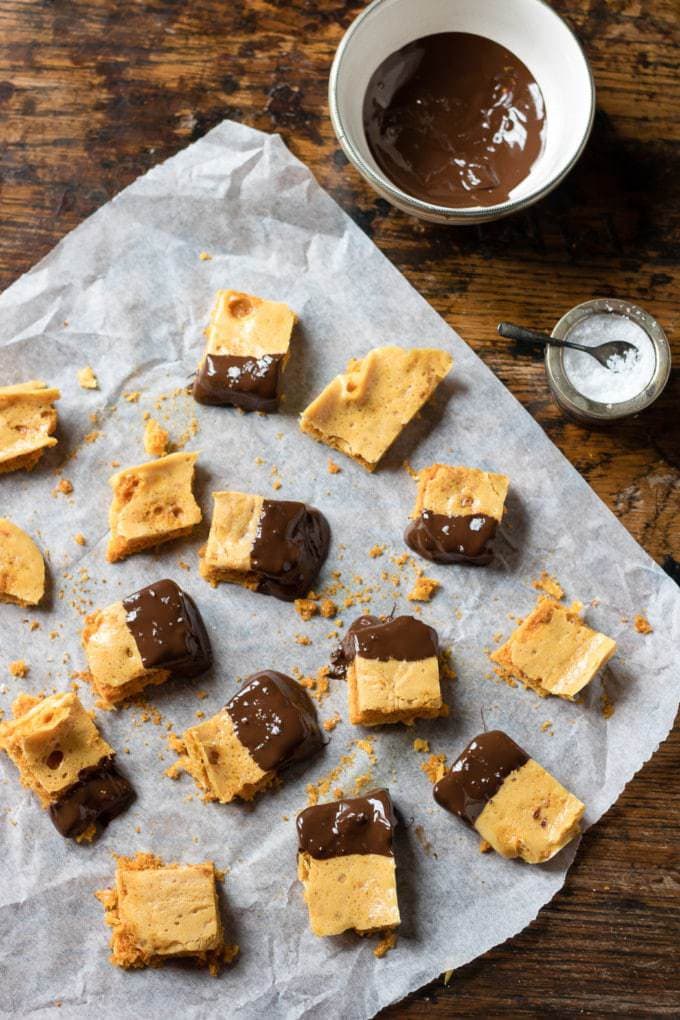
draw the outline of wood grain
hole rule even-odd
[[[540,360],[516,358],[494,331],[501,318],[549,329],[570,306],[594,296],[623,296],[640,303],[661,321],[672,343],[677,367],[679,350],[680,158],[677,0],[558,0],[552,5],[574,25],[591,57],[598,88],[598,111],[592,139],[579,166],[559,189],[535,208],[501,223],[469,228],[441,228],[412,221],[375,196],[348,165],[334,138],[327,115],[326,93],[329,65],[341,34],[363,5],[353,0],[4,0],[0,6],[0,286],[4,288],[48,252],[58,239],[139,175],[228,116],[280,134],[342,206],[508,386],[639,542],[680,581],[680,426],[680,374],[676,366],[664,398],[638,419],[594,432],[565,421],[550,399]],[[604,821],[587,835],[564,890],[527,931],[459,972],[386,1012],[394,1017],[438,1016],[677,1016],[680,1012],[680,903],[680,737],[676,733],[634,780]]]

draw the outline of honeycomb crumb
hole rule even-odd
[[[53,490],[53,495],[56,495],[60,493],[67,495],[73,493],[73,484],[67,479],[61,479],[57,485]]]
[[[413,587],[407,596],[409,601],[418,602],[429,602],[433,597],[439,588],[441,583],[436,580],[422,576],[417,578]]]
[[[274,479],[271,484],[272,484],[272,488],[276,491],[280,490],[282,486],[282,481],[278,478],[274,478]]]
[[[199,259],[202,261],[211,261],[213,257],[207,252],[203,251],[199,253]]]
[[[429,758],[421,764],[420,768],[432,784],[436,783],[444,776],[446,769],[446,755],[442,754],[431,754]]]
[[[648,634],[653,633],[653,629],[648,620],[642,614],[637,614],[634,618],[634,626],[636,631],[641,634]]]
[[[84,535],[80,532],[79,532],[74,535],[74,541],[81,547],[86,545],[86,539]]]
[[[532,581],[533,588],[537,590],[542,591],[559,601],[564,598],[564,590],[557,580],[545,571],[543,571],[538,579]]]
[[[553,724],[551,720],[547,720],[543,722],[540,728],[542,733],[543,732],[551,731]]]
[[[419,476],[417,472],[412,467],[408,460],[404,460],[402,465],[404,469],[411,478],[417,480]]]
[[[295,634],[294,639],[297,644],[304,646],[308,646],[312,644],[312,640],[308,635],[300,634]]]
[[[328,677],[329,671],[329,666],[324,666],[319,669],[314,677],[310,676],[303,676],[299,677],[299,683],[308,690],[310,696],[320,703],[323,702],[330,692],[329,681]]]
[[[330,619],[334,617],[337,613],[337,606],[335,602],[328,598],[322,600],[319,607],[320,614],[323,618]]]
[[[397,944],[397,932],[393,930],[384,934],[372,952],[376,958],[382,958]]]
[[[606,719],[610,718],[615,713],[615,707],[607,691],[604,690],[600,698],[600,708],[602,716]]]
[[[320,798],[328,796],[331,792],[331,786],[340,776],[345,769],[354,763],[354,754],[343,754],[338,764],[330,772],[327,776],[322,778],[315,783],[309,783],[306,787],[306,791],[309,805],[313,805],[318,803]],[[342,790],[336,787],[333,791],[333,796],[340,797],[343,795]]]
[[[123,394],[123,398],[126,402],[136,404],[139,400],[141,395],[140,391],[131,391]]]
[[[383,555],[386,547],[383,545],[375,544],[369,551],[369,556],[372,558],[377,558]]]
[[[327,732],[332,732],[336,727],[341,720],[341,718],[338,712],[336,712],[335,715],[325,720],[322,724],[323,729]]]
[[[84,389],[98,389],[99,386],[97,378],[93,370],[89,365],[77,371],[77,380],[80,387]]]
[[[415,738],[412,745],[414,751],[418,753],[429,753],[430,750],[429,741],[425,739],[419,738]]]
[[[149,456],[160,457],[166,455],[169,436],[168,432],[154,419],[150,417],[147,421],[144,431],[143,441],[144,449]]]
[[[29,668],[25,660],[21,659],[9,662],[9,671],[12,676],[16,678],[23,678],[27,676]]]
[[[336,474],[341,473],[341,467],[329,457],[327,463],[327,470],[329,474]]]
[[[299,616],[305,621],[309,621],[312,617],[316,615],[319,610],[319,606],[315,600],[307,598],[301,598],[294,601],[294,607]]]
[[[360,795],[362,790],[373,783],[373,778],[371,773],[367,772],[356,777],[354,781],[354,791],[355,795]]]
[[[479,846],[479,852],[484,854],[492,850],[492,846],[489,842],[485,840],[481,840]]]

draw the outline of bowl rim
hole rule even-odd
[[[640,413],[656,401],[666,387],[670,376],[672,360],[670,346],[667,336],[657,319],[639,305],[622,298],[598,297],[581,303],[568,310],[557,322],[551,333],[556,339],[565,339],[571,330],[581,321],[597,314],[609,314],[622,315],[630,319],[644,330],[652,343],[655,353],[655,368],[649,381],[639,393],[625,401],[610,403],[594,400],[583,395],[571,382],[564,367],[564,348],[547,346],[544,358],[544,366],[549,387],[560,405],[574,415],[591,423],[605,423]]]
[[[328,91],[330,119],[338,141],[348,159],[368,182],[380,193],[386,193],[397,207],[405,205],[413,212],[442,219],[469,220],[476,223],[497,219],[530,206],[544,197],[557,187],[571,171],[580,158],[590,137],[596,110],[596,87],[592,69],[583,45],[567,21],[545,0],[531,0],[544,7],[560,22],[575,41],[586,69],[590,90],[590,107],[587,124],[581,142],[565,167],[538,189],[521,198],[490,206],[455,207],[430,203],[415,197],[395,186],[387,176],[373,170],[365,161],[346,132],[337,98],[338,80],[342,64],[353,36],[362,23],[376,10],[392,0],[372,0],[364,10],[354,19],[345,32],[337,48],[330,71]]]

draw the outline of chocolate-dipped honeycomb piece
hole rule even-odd
[[[61,835],[88,842],[131,803],[134,793],[129,783],[117,770],[114,763],[114,751],[101,736],[92,718],[73,692],[41,698],[22,695],[13,704],[13,719],[0,724],[0,746],[17,766],[22,784],[34,791]]]
[[[0,474],[21,470],[31,470],[38,462],[45,450],[58,444],[54,435],[57,425],[57,413],[53,405],[60,397],[60,390],[48,387],[43,381],[35,380],[0,388]]]
[[[265,499],[261,496],[236,492],[217,492],[213,494],[214,506],[208,542],[200,554],[200,574],[213,585],[222,581],[239,584],[253,590],[287,601],[306,596],[312,587],[327,556],[330,540],[330,531],[327,521],[320,511],[301,502]]]
[[[249,800],[272,783],[280,771],[288,765],[310,757],[317,753],[324,743],[311,699],[305,690],[291,678],[275,671],[267,670],[251,676],[221,711],[211,718],[185,731],[181,740],[175,739],[173,745],[180,755],[178,767],[189,773],[204,792],[206,800],[228,803],[237,798]]]
[[[501,731],[491,731],[479,735],[468,745],[449,770],[434,786],[434,798],[443,807],[459,817],[476,830],[491,847],[506,858],[520,858],[529,863],[541,863],[550,859],[578,835],[585,808],[582,802],[567,790],[509,737]]]
[[[467,563],[486,566],[493,559],[493,544],[497,527],[502,519],[509,481],[505,475],[491,473],[473,468],[434,464],[419,473],[416,500],[411,523],[406,530],[404,538],[409,547],[420,556],[440,564]]]
[[[45,588],[45,566],[42,554],[35,543],[22,529],[6,518],[0,518],[0,602],[11,602],[22,606],[37,605],[43,597]]]
[[[126,969],[160,965],[169,959],[187,957],[216,974],[222,964],[235,958],[239,947],[225,945],[217,892],[215,867],[211,861],[195,864],[164,864],[161,859],[150,854],[139,853],[134,857],[117,856],[114,888],[97,891],[96,895],[105,908],[105,921],[112,929],[110,963]]]
[[[333,675],[346,675],[348,686],[349,716],[352,724],[368,726],[399,722],[410,723],[415,719],[437,717],[446,711],[441,697],[438,638],[436,631],[415,617],[407,616],[382,618],[366,615],[354,621],[332,659]]]
[[[199,366],[193,389],[194,399],[203,404],[238,407],[245,411],[277,411],[281,377],[289,355],[290,340],[296,317],[287,305],[232,290],[218,291],[208,328],[205,355]]]
[[[88,661],[92,687],[99,697],[101,706],[107,708],[140,692],[145,686],[162,684],[171,676],[190,678],[205,672],[212,664],[211,648],[201,616],[191,597],[172,580],[164,579],[87,616],[82,636],[82,641]]]
[[[517,628],[506,642],[489,656],[498,666],[498,672],[505,677],[518,680],[542,696],[554,695],[571,701],[594,677],[616,652],[616,642],[605,635],[591,629],[583,621],[578,611],[578,604],[567,608],[551,598],[543,598]]]
[[[372,350],[362,359],[351,359],[345,373],[338,375],[304,411],[300,420],[301,430],[321,442],[352,457],[368,470],[372,472],[402,430],[422,407],[451,368],[453,358],[441,349],[421,348],[405,349],[389,346]]]
[[[396,869],[393,851],[393,832],[396,822],[388,790],[375,790],[362,797],[313,806],[302,811],[297,817],[298,849],[298,877],[303,885],[311,929],[318,936],[336,935],[351,929],[363,934],[394,929],[400,922],[396,884]]]
[[[111,477],[109,483],[113,491],[113,498],[109,512],[110,538],[107,551],[108,562],[116,562],[142,550],[185,536],[201,521],[201,512],[192,492],[194,469],[198,454],[177,452],[137,466],[124,469]]]

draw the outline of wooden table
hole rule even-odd
[[[500,318],[548,328],[572,305],[597,295],[626,297],[643,305],[663,323],[678,358],[680,338],[679,254],[680,250],[679,79],[677,72],[677,0],[558,0],[553,4],[576,28],[591,58],[598,87],[598,112],[592,139],[580,165],[555,193],[531,211],[488,227],[446,228],[417,224],[378,199],[348,166],[333,136],[327,114],[326,87],[331,58],[342,33],[364,4],[351,0],[5,0],[0,5],[0,287],[5,287],[37,261],[68,231],[142,173],[229,116],[267,131],[276,130],[344,208],[515,394],[640,543],[680,580],[679,372],[676,366],[665,397],[639,419],[597,432],[566,422],[550,400],[540,360],[514,358],[494,330]],[[680,1011],[680,850],[680,735],[676,732],[631,784],[607,818],[586,836],[565,888],[524,933],[454,974],[447,988],[439,981],[387,1012],[393,1017],[432,1016],[677,1016]]]

